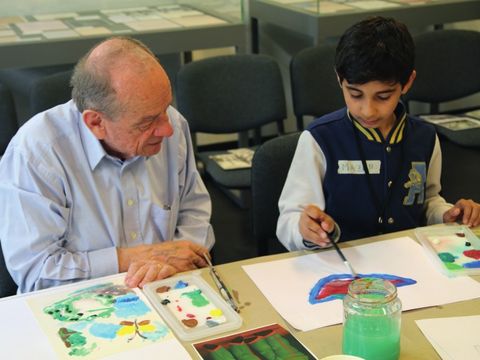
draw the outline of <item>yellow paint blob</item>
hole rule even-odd
[[[222,311],[220,310],[222,309],[215,308],[217,309],[213,309],[210,311],[210,315],[213,317],[219,317],[223,315]]]

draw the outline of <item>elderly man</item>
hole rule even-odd
[[[196,168],[187,121],[171,106],[172,92],[167,75],[150,50],[135,39],[116,37],[99,43],[77,64],[72,77],[72,100],[37,115],[27,122],[12,140],[0,163],[0,237],[8,269],[22,292],[29,291],[126,271],[126,285],[133,287],[180,272],[206,266],[204,256],[214,244],[214,236],[210,223],[211,205],[209,196]]]

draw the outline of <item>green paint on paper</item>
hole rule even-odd
[[[201,307],[205,306],[209,304],[209,302],[202,294],[202,290],[198,289],[193,291],[183,293],[182,296],[185,296],[192,300],[192,305],[196,306],[197,307]]]
[[[439,258],[445,263],[453,263],[455,260],[455,256],[452,254],[448,252],[441,252],[443,253],[438,253]]]

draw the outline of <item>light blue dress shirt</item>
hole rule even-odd
[[[70,101],[35,116],[23,126],[12,140],[0,162],[0,239],[8,269],[19,286],[19,292],[25,292],[119,272],[116,247],[127,247],[179,239],[187,239],[210,248],[214,245],[214,235],[210,224],[211,206],[210,198],[196,168],[187,121],[171,106],[167,112],[174,131],[172,136],[163,140],[160,152],[148,158],[139,156],[123,161],[107,154],[101,144],[86,126],[74,102]]]

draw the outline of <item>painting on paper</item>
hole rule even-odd
[[[215,339],[193,344],[194,347],[203,360],[214,360],[227,359],[231,360],[242,359],[255,359],[259,360],[282,359],[311,360],[316,359],[304,345],[299,342],[290,332],[278,324],[270,325]]]
[[[336,251],[331,249],[327,249],[300,256],[242,266],[245,271],[267,299],[285,320],[295,328],[304,331],[341,323],[343,319],[343,307],[342,300],[346,293],[350,282],[354,279]],[[343,247],[343,252],[351,265],[357,272],[359,277],[378,277],[392,282],[397,288],[398,296],[402,302],[402,309],[406,310],[438,305],[480,297],[480,284],[471,278],[465,277],[449,278],[440,273],[429,261],[420,245],[410,238],[404,237],[390,240],[380,241],[356,246],[354,241]]]
[[[116,279],[115,281],[95,284],[64,292],[33,297],[27,301],[41,327],[46,334],[60,358],[96,359],[124,351],[143,347],[171,340],[175,340],[170,330],[156,312],[151,308],[141,292],[137,289],[132,289],[125,286],[122,280]]]
[[[465,275],[463,274],[473,275],[480,274],[480,240],[466,226],[454,226],[450,225],[448,226],[416,229],[416,234],[437,265],[440,265],[440,270],[449,275]]]

